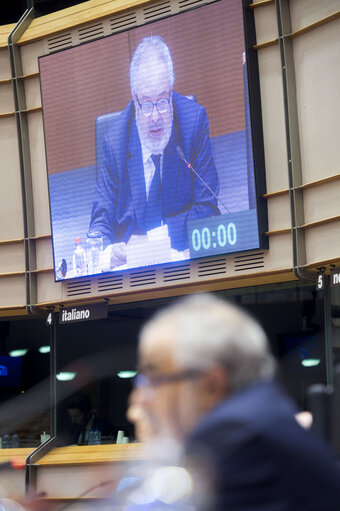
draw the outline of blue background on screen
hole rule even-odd
[[[96,167],[95,165],[50,175],[49,180],[55,263],[57,267],[62,258],[66,260],[68,268],[72,269],[72,256],[75,238],[80,237],[84,240],[90,222],[93,198],[96,181]],[[231,212],[249,210],[248,162],[247,158],[246,131],[240,131],[216,137],[211,139],[216,167],[218,171],[220,182],[220,189],[219,196]],[[219,204],[221,214],[225,213],[223,206]]]

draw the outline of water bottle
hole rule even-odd
[[[88,275],[97,274],[102,272],[102,266],[103,244],[103,238],[100,232],[89,231],[86,235],[85,243],[86,251],[87,271]]]
[[[50,438],[50,434],[46,434],[45,430],[44,432],[43,430],[43,434],[40,435],[40,442],[41,444],[45,442]]]
[[[2,444],[2,448],[6,449],[9,448],[10,448],[10,435],[7,433],[5,433],[4,437],[3,435]]]
[[[94,444],[96,445],[100,445],[101,443],[101,431],[100,433],[99,429],[96,429],[94,433]]]
[[[88,438],[88,445],[94,445],[95,443],[95,430],[92,428],[89,433]]]
[[[11,436],[10,441],[10,447],[13,448],[19,448],[19,436],[15,433]]]
[[[83,276],[87,274],[86,259],[85,251],[81,245],[81,238],[76,238],[75,241],[75,248],[73,254],[73,267],[74,277]]]

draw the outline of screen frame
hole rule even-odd
[[[260,243],[260,248],[269,249],[269,240],[266,234],[268,230],[268,214],[267,201],[264,196],[266,192],[265,162],[263,129],[259,71],[257,51],[255,48],[256,42],[256,35],[254,11],[250,6],[253,0],[242,0],[243,8],[244,31],[247,77],[247,82],[249,98],[249,107],[254,170],[255,190],[258,224],[258,231]],[[258,129],[253,129],[256,125]]]
[[[261,102],[259,70],[257,52],[254,47],[256,43],[256,36],[254,10],[250,7],[252,0],[242,0],[244,46],[247,77],[247,87],[249,106],[249,112],[251,132],[251,144],[253,163],[253,171],[257,220],[258,246],[243,250],[222,252],[211,255],[192,257],[179,261],[172,261],[150,265],[140,266],[88,275],[67,277],[63,279],[57,279],[56,273],[57,265],[55,254],[52,215],[51,197],[46,146],[46,134],[40,63],[42,59],[54,54],[64,52],[77,47],[87,45],[99,40],[110,38],[122,33],[131,31],[142,26],[151,25],[162,20],[179,16],[185,13],[228,0],[214,0],[203,5],[199,5],[186,10],[146,22],[137,27],[123,28],[115,33],[97,37],[88,41],[81,42],[71,47],[54,50],[38,57],[40,90],[42,109],[43,129],[44,135],[46,168],[49,198],[49,205],[51,229],[54,281],[59,282],[76,280],[120,273],[143,271],[159,267],[170,268],[179,264],[187,264],[193,261],[204,261],[212,258],[242,254],[259,250],[269,250],[269,240],[267,235],[268,227],[268,212],[267,201],[265,197],[266,191],[265,161]]]

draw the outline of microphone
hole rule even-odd
[[[193,172],[210,192],[217,201],[221,203],[224,208],[227,212],[227,213],[231,213],[229,209],[222,200],[217,195],[206,182],[186,159],[183,151],[180,146],[176,146],[176,151],[181,160],[183,160],[189,169],[193,171]]]
[[[59,280],[64,279],[67,273],[67,263],[65,259],[62,259],[59,263],[59,264],[56,270],[56,274]]]

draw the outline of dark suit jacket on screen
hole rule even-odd
[[[198,509],[208,509],[212,511],[340,511],[340,471],[322,441],[312,433],[304,430],[299,426],[294,418],[295,408],[275,383],[266,382],[249,387],[237,393],[209,413],[201,422],[188,440],[188,455],[195,461],[194,466],[204,473],[203,478],[211,478],[211,491],[205,490],[199,499]]]
[[[171,136],[163,157],[162,196],[163,222],[167,223],[172,247],[179,251],[188,248],[186,228],[189,219],[202,218],[219,214],[215,198],[178,156],[176,149],[178,145],[182,148],[186,158],[205,180],[216,194],[218,193],[218,177],[214,163],[209,135],[208,118],[204,107],[174,92],[173,97],[173,123]],[[104,246],[122,241],[127,242],[132,234],[146,234],[144,222],[146,205],[146,194],[141,146],[135,120],[135,110],[132,100],[109,130],[104,140],[103,151],[103,164],[98,178],[93,205],[90,230],[99,231],[103,234]]]

